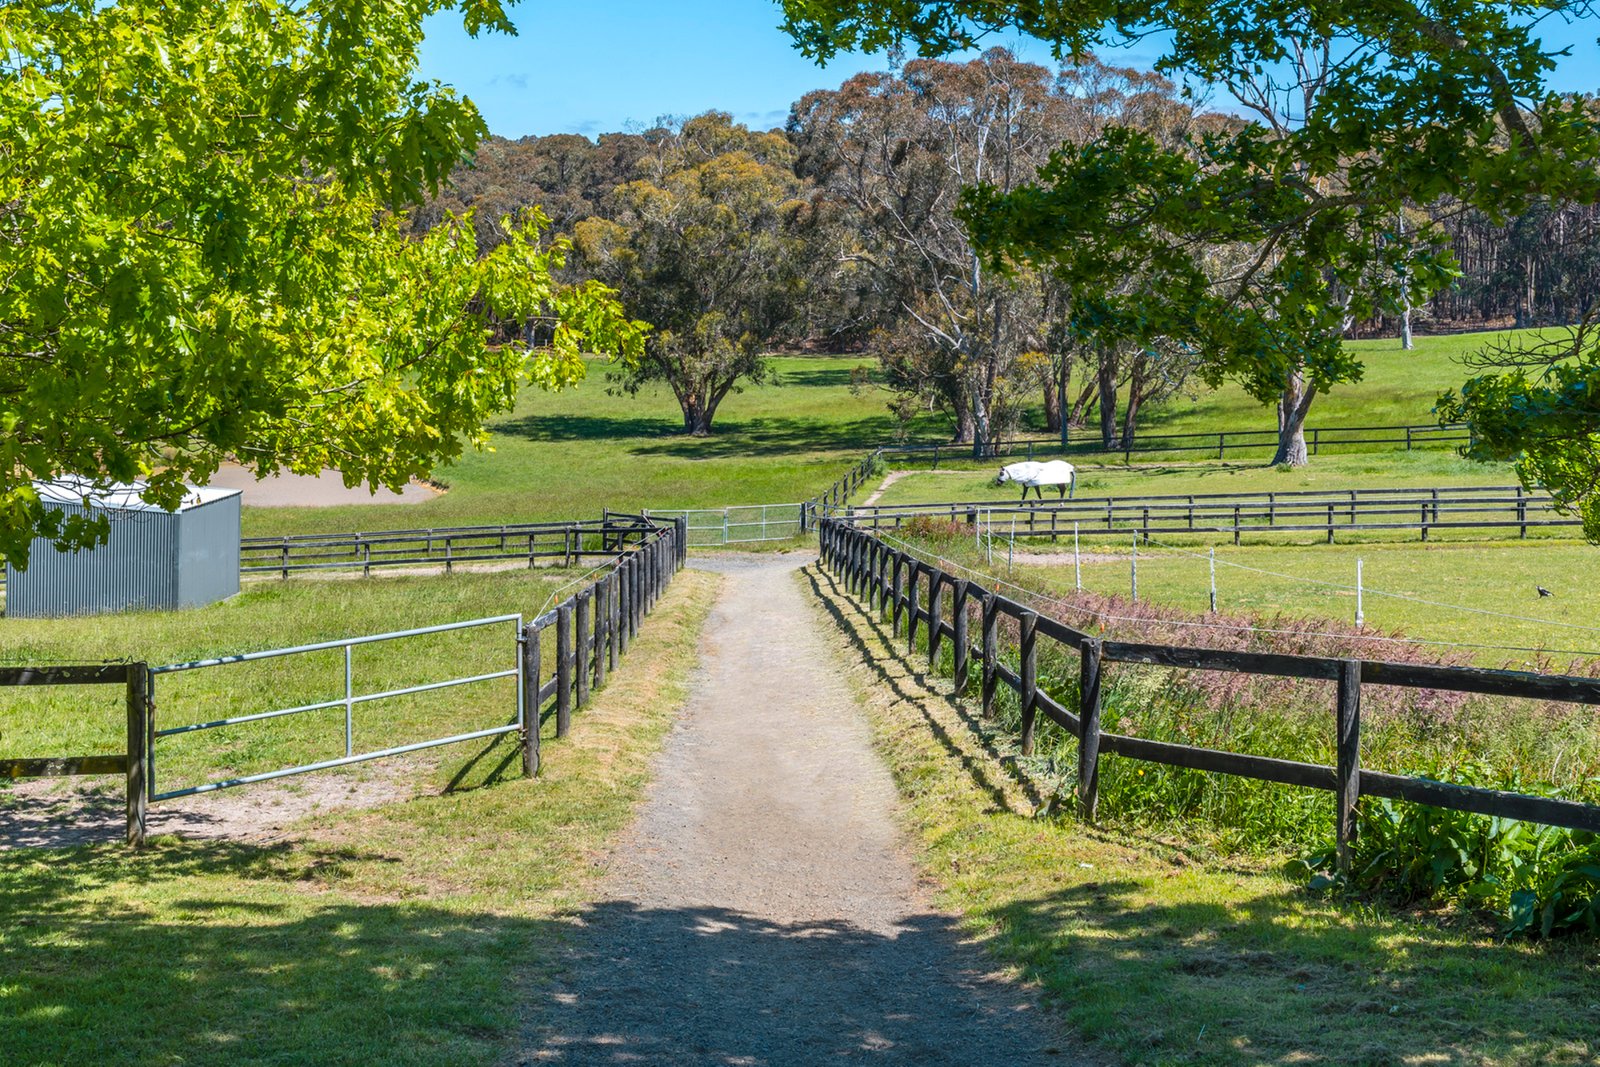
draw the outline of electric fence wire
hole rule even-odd
[[[1360,589],[1365,594],[1391,598],[1443,609],[1587,632],[1600,633],[1599,627],[1526,616],[1455,604],[1364,586]],[[1237,569],[1301,583],[1350,592],[1357,591],[1356,586],[1310,577],[1291,575],[1229,561],[1219,557],[1216,562]],[[1176,553],[1198,559],[1207,559],[1208,557],[1147,537],[1145,541]]]
[[[1389,644],[1447,648],[1600,658],[1600,649],[1557,649],[1529,646],[1448,641],[1374,634],[1298,630],[1226,623],[1127,616],[1099,610],[1016,584],[989,573],[975,570],[925,548],[913,545],[884,532],[878,532],[880,538],[893,542],[915,555],[926,557],[926,561],[958,570],[974,578],[1000,585],[1027,596],[1096,619],[1150,626],[1157,625],[1196,629],[1254,633],[1267,635],[1367,641]],[[1438,604],[1446,609],[1454,605]]]
[[[557,588],[551,592],[542,606],[532,617],[536,619],[544,615],[559,594],[566,590],[584,582],[591,576],[601,571],[617,566],[628,554],[625,550],[610,558]]]

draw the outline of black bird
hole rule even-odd
[[[1540,585],[1536,585],[1536,590],[1540,598],[1552,597],[1554,593]]]

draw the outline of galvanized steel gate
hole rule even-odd
[[[220,719],[151,730],[147,753],[146,781],[150,801],[167,800],[473,740],[520,732],[525,726],[521,650],[525,638],[522,614],[509,614],[461,622],[154,667],[149,669],[148,699],[152,708],[157,707],[157,679],[165,675],[222,668],[230,665],[342,649],[344,665],[344,694],[339,698]],[[157,789],[157,742],[163,738],[341,707],[344,711],[343,756],[259,773],[229,777],[163,792]],[[357,752],[355,742],[355,708],[366,703],[510,677],[516,679],[516,698],[510,720],[504,724],[433,739]],[[416,685],[370,692],[357,692],[352,653],[355,647],[443,633],[507,625],[513,625],[512,641],[508,643],[507,658],[510,665],[504,670],[454,677]]]

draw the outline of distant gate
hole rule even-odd
[[[647,518],[655,520],[686,519],[688,533],[688,545],[702,547],[786,540],[808,533],[814,526],[814,516],[811,505],[806,503],[761,505],[738,505],[712,509],[649,510],[643,513]]]

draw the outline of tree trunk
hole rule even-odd
[[[1278,446],[1271,464],[1298,467],[1308,466],[1308,455],[1304,429],[1307,414],[1316,391],[1314,386],[1308,387],[1305,382],[1303,369],[1298,368],[1289,375],[1278,404]]]
[[[703,396],[694,392],[685,392],[680,399],[680,406],[683,412],[685,433],[699,438],[709,436],[714,408],[707,404]]]
[[[1059,433],[1062,428],[1062,406],[1060,396],[1057,390],[1056,383],[1053,379],[1047,379],[1043,385],[1043,396],[1046,431],[1050,433]]]
[[[990,415],[985,398],[980,390],[974,389],[971,407],[973,415],[973,456],[976,460],[985,458],[994,452]]]
[[[970,444],[975,440],[976,423],[970,405],[962,403],[956,406],[955,415],[956,428],[952,443],[961,444]]]
[[[1411,322],[1411,310],[1408,298],[1401,317],[1401,332],[1402,350],[1410,351],[1414,349],[1414,345]]]
[[[1134,440],[1136,417],[1143,400],[1146,383],[1146,372],[1148,365],[1148,356],[1141,354],[1135,358],[1131,372],[1122,430],[1121,447],[1128,448]]]
[[[1070,435],[1070,417],[1066,409],[1069,390],[1072,360],[1069,353],[1065,352],[1060,354],[1057,370],[1057,393],[1059,400],[1059,430],[1061,443],[1064,449],[1069,443]]]
[[[1116,433],[1116,373],[1117,369],[1116,360],[1113,354],[1101,348],[1097,365],[1097,379],[1099,394],[1099,418],[1103,448],[1109,451],[1117,448]]]
[[[1082,426],[1086,420],[1088,411],[1094,400],[1098,384],[1092,380],[1084,384],[1066,417],[1067,426]]]

